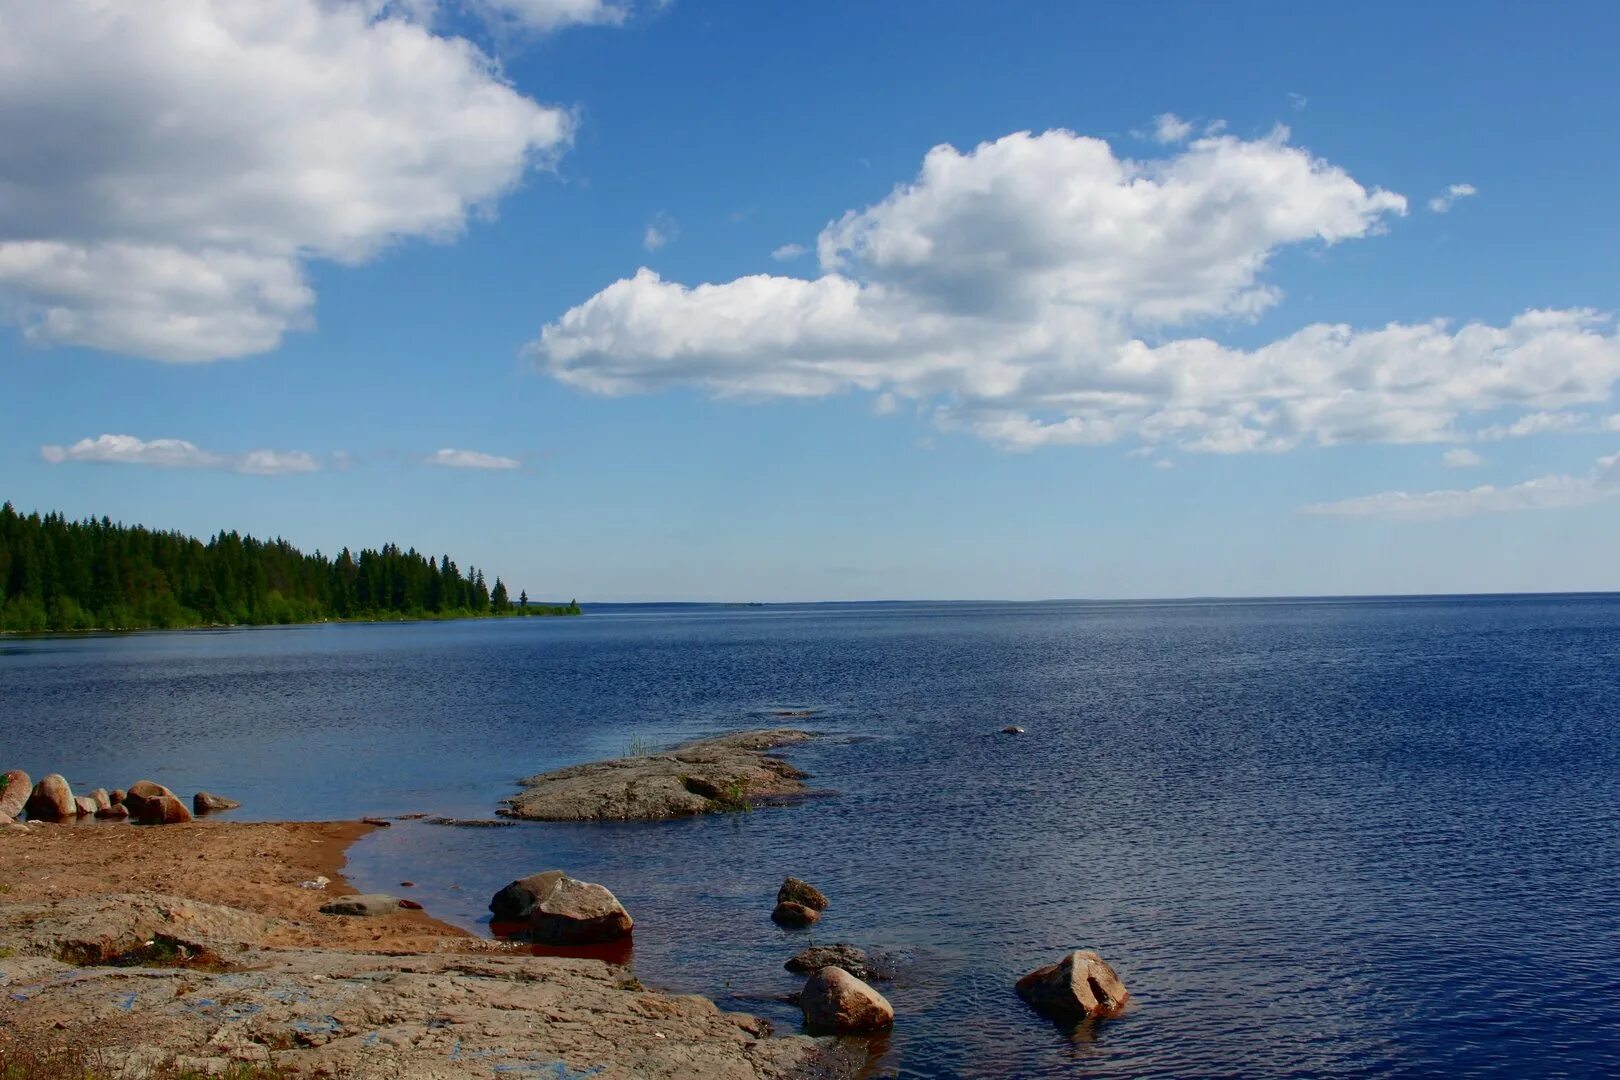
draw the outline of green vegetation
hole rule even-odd
[[[515,605],[499,577],[490,589],[481,570],[462,571],[447,555],[436,559],[390,544],[354,555],[346,547],[336,558],[304,553],[282,539],[267,541],[223,531],[205,542],[182,534],[112,523],[108,518],[68,521],[62,514],[20,516],[9,502],[0,507],[0,631],[173,628],[212,625],[282,624],[340,619],[395,619],[578,615],[577,601],[564,605],[530,604],[525,590]]]

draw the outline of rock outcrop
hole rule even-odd
[[[771,915],[772,921],[783,927],[792,928],[801,928],[810,926],[819,921],[820,913],[817,909],[798,903],[788,901],[777,904]]]
[[[572,767],[523,779],[521,792],[507,800],[498,813],[508,817],[554,821],[656,820],[749,808],[755,801],[790,797],[805,793],[804,774],[787,762],[766,753],[771,748],[806,741],[811,735],[790,728],[742,733],[689,743],[659,754],[634,756]]]
[[[180,800],[171,794],[142,798],[137,816],[138,823],[146,825],[164,825],[188,823],[193,820],[192,814]]]
[[[802,879],[790,876],[780,886],[776,898],[778,903],[793,902],[818,911],[824,911],[828,906],[829,900],[820,890]]]
[[[1060,1020],[1075,1020],[1113,1016],[1122,1009],[1130,995],[1115,971],[1095,951],[1075,951],[1064,957],[1060,962],[1037,969],[1020,979],[1016,985],[1017,992],[1024,1001],[1041,1013]]]
[[[577,880],[560,871],[547,871],[514,881],[497,893],[489,905],[495,921],[524,923],[533,941],[553,945],[585,945],[618,940],[631,935],[634,922],[610,890],[601,885]]]
[[[46,776],[36,784],[26,802],[25,809],[29,819],[57,823],[75,820],[78,815],[77,807],[70,787],[64,777],[54,773]]]
[[[894,1019],[893,1007],[881,994],[853,975],[839,967],[825,967],[812,974],[798,997],[807,1030],[817,1034],[856,1034],[877,1031],[892,1026]]]
[[[193,797],[193,811],[198,816],[209,813],[235,809],[241,806],[240,802],[204,791],[199,791]]]
[[[7,823],[21,816],[33,789],[33,783],[29,774],[22,770],[10,770],[0,777],[0,824]]]

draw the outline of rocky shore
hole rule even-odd
[[[794,728],[745,732],[687,743],[664,752],[630,756],[566,768],[522,779],[520,793],[507,799],[498,813],[508,817],[544,821],[601,821],[656,820],[746,809],[758,802],[803,796],[808,790],[803,773],[787,762],[766,752],[774,748],[807,741],[812,735]]]
[[[409,908],[369,917],[322,915],[320,907],[354,891],[340,877],[346,845],[373,828],[359,823],[245,824],[200,822],[155,828],[78,827],[40,823],[0,827],[0,865],[7,867],[0,903],[0,1046],[37,1040],[91,1047],[121,1070],[174,1062],[207,1075],[241,1061],[266,1063],[311,1077],[455,1079],[503,1075],[763,1078],[838,1074],[824,1046],[803,1036],[773,1037],[763,1020],[722,1011],[705,998],[649,992],[623,968],[597,961],[535,956],[509,945],[475,938]]]

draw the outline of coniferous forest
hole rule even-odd
[[[501,615],[579,615],[579,605],[531,604],[525,591],[514,601],[499,577],[489,586],[482,571],[469,567],[464,573],[449,556],[431,557],[390,544],[354,553],[345,548],[335,557],[304,553],[282,539],[267,541],[224,531],[204,541],[183,534],[115,524],[106,518],[70,521],[60,514],[18,514],[9,501],[0,507],[0,631],[173,628],[212,625],[280,624],[338,619],[455,618]]]

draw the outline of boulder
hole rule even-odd
[[[370,917],[397,913],[401,906],[401,900],[386,894],[366,894],[340,897],[321,906],[320,910],[322,914]]]
[[[1014,725],[1009,725],[1000,730],[1002,734],[1017,735],[1025,733],[1024,728]]]
[[[240,802],[204,791],[199,791],[193,797],[193,810],[199,816],[207,813],[235,809],[241,806]]]
[[[29,774],[22,770],[10,770],[0,778],[0,822],[6,822],[21,816],[32,791],[33,783]]]
[[[820,890],[801,879],[789,876],[779,888],[776,899],[778,903],[796,903],[818,911],[824,911],[828,906],[828,899]]]
[[[173,795],[161,795],[143,799],[136,814],[139,823],[150,825],[165,825],[187,823],[193,821],[193,816],[183,803]]]
[[[810,926],[819,921],[820,911],[796,902],[788,901],[778,903],[772,913],[771,920],[781,926],[792,928],[801,928]]]
[[[43,778],[34,788],[25,805],[25,809],[30,819],[53,822],[73,821],[77,816],[77,809],[71,789],[64,777],[59,774],[50,774]]]
[[[894,1019],[894,1009],[883,996],[864,982],[839,967],[825,967],[810,976],[799,996],[799,1004],[804,1015],[806,1028],[813,1034],[853,1034],[877,1031],[891,1026]]]
[[[109,793],[109,799],[112,805],[121,805],[125,803],[127,794],[125,790],[121,789],[115,789]]]
[[[821,946],[812,946],[802,950],[787,961],[784,966],[788,971],[800,974],[808,974],[830,967],[840,968],[860,979],[870,979],[876,977],[871,960],[863,950],[847,943]]]
[[[1115,971],[1095,951],[1075,951],[1064,957],[1060,962],[1037,969],[1020,979],[1016,985],[1020,997],[1033,1008],[1046,1015],[1061,1020],[1087,1019],[1114,1015],[1121,1011],[1130,994]]]
[[[149,800],[165,796],[173,798],[175,794],[166,787],[147,780],[139,780],[125,792],[122,802],[129,807],[131,815],[137,819],[141,817],[144,804]]]
[[[618,940],[630,935],[634,922],[611,892],[601,885],[573,879],[561,871],[546,871],[512,882],[497,893],[489,906],[496,921],[521,921],[526,923],[535,941],[555,945],[582,945]]]
[[[94,799],[88,796],[76,796],[74,800],[76,811],[76,816],[81,817],[93,816],[97,812],[98,808]]]
[[[103,788],[96,788],[87,796],[94,802],[97,812],[108,808],[113,804],[109,792]]]
[[[128,807],[120,803],[118,803],[97,811],[95,816],[99,819],[114,820],[123,820],[128,819],[130,815]]]

